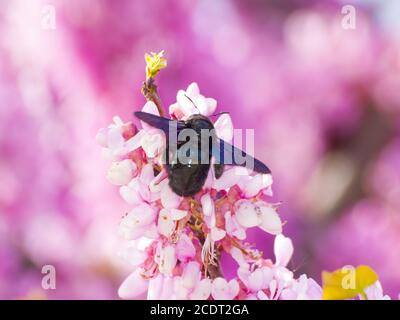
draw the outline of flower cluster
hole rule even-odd
[[[292,241],[281,233],[283,224],[277,211],[277,205],[266,201],[271,194],[272,177],[268,174],[256,174],[243,167],[226,167],[222,177],[216,180],[212,166],[203,189],[192,197],[180,197],[172,191],[168,184],[168,175],[161,162],[167,139],[162,131],[142,122],[139,130],[132,122],[125,123],[115,116],[113,124],[98,133],[97,140],[103,148],[103,155],[113,162],[106,177],[113,184],[119,186],[120,195],[132,208],[120,222],[119,233],[129,241],[123,256],[135,269],[120,286],[119,293],[121,298],[129,299],[139,297],[146,293],[148,299],[256,299],[266,300],[287,299],[321,299],[323,295],[322,288],[312,279],[303,274],[298,278],[286,267],[293,253]],[[201,95],[197,83],[191,83],[186,91],[180,90],[177,95],[177,102],[170,106],[169,113],[172,119],[183,120],[198,112],[207,117],[214,113],[217,104],[215,100]],[[275,237],[274,244],[275,260],[265,259],[259,251],[246,242],[247,229],[257,227]],[[229,115],[223,113],[214,124],[217,135],[230,142],[233,136],[233,125]],[[224,276],[219,263],[222,251],[230,254],[237,264],[236,277],[228,280]],[[377,281],[365,294],[364,298],[384,298],[380,285]],[[152,101],[148,101],[141,111],[159,115],[158,107]]]
[[[272,175],[254,174],[244,167],[227,167],[221,178],[216,179],[212,167],[202,191],[192,197],[183,198],[175,194],[169,187],[167,174],[161,162],[166,140],[163,132],[144,123],[139,131],[132,123],[125,123],[115,116],[113,124],[99,132],[97,140],[103,147],[103,154],[113,161],[107,175],[108,181],[120,187],[120,195],[132,208],[121,221],[120,232],[130,243],[123,256],[136,268],[120,287],[119,294],[122,298],[133,298],[147,292],[148,299],[165,299],[169,298],[186,299],[264,299],[321,298],[322,292],[318,284],[304,275],[295,280],[292,272],[286,268],[293,251],[292,241],[282,235],[282,223],[275,205],[264,200],[271,193]],[[209,117],[216,109],[216,100],[202,96],[196,83],[192,83],[186,91],[180,90],[177,95],[177,102],[169,107],[171,117],[183,121],[195,112]],[[247,229],[257,227],[275,237],[275,261],[264,259],[259,251],[245,242]],[[237,277],[228,281],[223,276],[219,261],[222,251],[229,253],[238,263]],[[218,136],[230,142],[233,136],[233,125],[229,115],[223,113],[214,124]],[[143,111],[159,115],[156,105],[150,101],[143,106]]]

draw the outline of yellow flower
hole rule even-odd
[[[365,289],[375,283],[378,279],[376,272],[371,268],[362,264],[356,268],[350,267],[344,267],[333,272],[332,273],[324,271],[322,274],[323,290],[323,300],[334,300],[351,299],[361,294],[366,299]]]
[[[167,62],[165,58],[163,57],[164,51],[165,50],[163,50],[158,53],[151,52],[150,54],[146,53],[145,55],[146,67],[146,77],[147,79],[155,77],[159,71],[167,66]]]

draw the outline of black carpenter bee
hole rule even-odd
[[[206,181],[211,164],[212,156],[215,160],[214,169],[216,179],[220,178],[223,172],[224,165],[231,165],[249,167],[255,171],[261,173],[266,174],[271,172],[266,165],[216,136],[213,123],[208,117],[198,114],[194,114],[185,121],[178,121],[161,117],[148,113],[139,111],[134,113],[137,118],[156,128],[161,129],[166,135],[167,142],[165,156],[164,160],[169,180],[169,185],[174,192],[181,196],[192,196],[201,190]],[[171,133],[178,135],[171,139]],[[181,139],[176,138],[180,135]]]

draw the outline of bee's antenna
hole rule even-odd
[[[224,114],[229,114],[229,112],[221,112],[219,113],[218,113],[211,115],[211,117],[216,116],[218,116]]]
[[[196,106],[194,102],[189,96],[185,94],[185,96],[194,106],[198,111],[200,114],[200,111],[197,106]]]

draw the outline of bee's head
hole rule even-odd
[[[186,123],[188,127],[197,131],[199,131],[202,129],[206,129],[210,130],[214,129],[213,122],[212,124],[211,120],[207,117],[199,114],[195,114],[191,116],[190,116]]]

